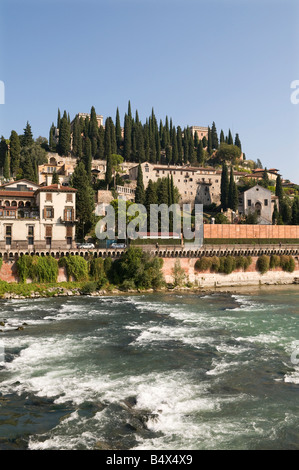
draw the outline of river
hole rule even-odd
[[[5,354],[0,363],[0,449],[146,449],[150,450],[248,449],[299,449],[299,365],[291,357],[299,337],[299,286],[268,287],[228,292],[155,294],[94,297],[87,296],[0,301],[1,343]]]

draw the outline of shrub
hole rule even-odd
[[[283,270],[284,271],[289,272],[293,272],[295,268],[295,262],[292,256],[282,255],[280,258],[280,264]]]
[[[59,266],[64,266],[66,267],[68,279],[70,279],[70,277],[73,277],[75,281],[84,281],[88,279],[88,262],[81,256],[76,256],[70,255],[72,256],[67,256],[60,259],[59,262]]]
[[[81,291],[82,294],[87,295],[92,293],[96,291],[98,286],[97,287],[97,283],[92,281],[88,281],[90,282],[87,282],[82,286]]]
[[[235,270],[236,265],[234,257],[230,256],[228,256],[224,258],[223,272],[226,274],[229,274]]]
[[[18,276],[21,282],[25,283],[27,279],[31,279],[34,282],[44,282],[49,283],[57,281],[58,271],[58,263],[56,259],[50,256],[37,256],[23,255],[18,259],[16,264]]]
[[[211,269],[212,265],[212,258],[206,257],[204,256],[197,260],[195,264],[195,268],[199,270],[200,271],[205,271]]]
[[[131,290],[135,290],[136,288],[136,286],[133,280],[126,280],[120,285],[121,289],[127,291]]]
[[[218,272],[220,267],[220,260],[217,256],[213,256],[211,259],[211,268],[210,268],[212,272]]]
[[[270,269],[273,269],[280,266],[281,265],[281,261],[280,256],[276,255],[271,255],[270,262]]]
[[[90,274],[91,278],[97,281],[100,281],[105,278],[104,260],[101,258],[95,258],[90,261],[89,269],[90,267]]]
[[[243,266],[244,271],[246,271],[252,263],[252,258],[251,256],[247,256],[246,258],[245,256],[244,268]]]
[[[172,272],[175,286],[180,286],[184,283],[185,277],[185,272],[183,268],[181,267],[180,260],[177,259],[175,262],[174,268],[173,268]]]
[[[270,257],[266,255],[263,255],[259,257],[257,261],[257,268],[258,270],[261,274],[265,274],[269,270],[270,266]]]

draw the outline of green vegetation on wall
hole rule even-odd
[[[245,272],[252,263],[252,258],[249,256],[246,257],[242,256],[232,257],[234,256],[228,256],[220,257],[215,256],[211,257],[203,257],[196,261],[195,265],[195,269],[199,271],[208,271],[216,273],[222,273],[229,274],[238,269],[243,269]]]
[[[17,271],[19,278],[22,283],[26,282],[27,279],[30,279],[34,282],[45,282],[47,283],[56,282],[58,274],[58,263],[56,259],[50,256],[38,256],[22,255],[17,261]]]

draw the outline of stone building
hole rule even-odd
[[[40,186],[34,183],[24,179],[25,180],[15,181],[0,187],[0,248],[8,251],[17,249],[21,251],[33,251],[42,249],[53,250],[68,249],[74,247],[76,215],[75,213],[76,195],[76,189],[59,185]]]
[[[241,193],[239,200],[239,206],[238,210],[240,215],[248,215],[252,213],[256,212],[258,216],[258,223],[264,225],[268,225],[272,224],[272,217],[274,209],[275,202],[279,210],[279,204],[277,196],[272,195],[271,191],[261,186],[257,185]]]
[[[170,166],[166,165],[161,165],[145,162],[141,164],[143,175],[144,188],[147,187],[149,180],[155,182],[160,178],[172,176],[174,185],[178,190],[180,194],[180,204],[188,203],[192,205],[196,203],[205,205],[209,205],[213,203],[220,204],[221,171],[213,167]],[[137,180],[138,169],[138,165],[129,170],[129,176],[131,180]],[[245,174],[241,172],[233,172],[236,182]]]

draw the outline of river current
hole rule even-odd
[[[0,301],[0,344],[4,353],[0,365],[0,449],[146,449],[150,450],[249,449],[299,449],[299,360],[299,301],[299,286],[268,287],[234,292],[152,294],[97,297],[84,296],[78,297]]]

